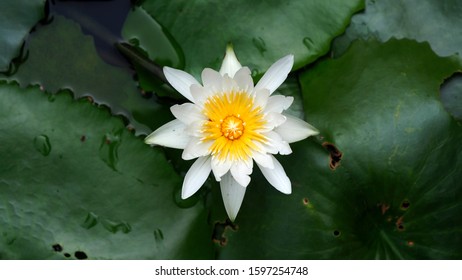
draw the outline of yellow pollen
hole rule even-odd
[[[261,144],[267,143],[267,138],[261,133],[266,123],[261,108],[254,106],[252,97],[246,91],[219,93],[208,98],[204,104],[203,114],[209,119],[203,125],[201,131],[203,135],[201,139],[204,142],[212,142],[209,152],[220,160],[246,160],[251,157],[254,151],[260,151]]]

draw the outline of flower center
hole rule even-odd
[[[233,115],[226,117],[223,121],[221,127],[221,131],[226,138],[230,140],[236,140],[240,138],[244,131],[244,127],[245,125],[243,121],[238,117],[237,117]]]
[[[264,130],[266,122],[264,115],[260,107],[254,107],[253,99],[251,95],[244,91],[235,92],[219,93],[208,98],[204,104],[203,114],[207,117],[208,121],[205,121],[200,132],[202,133],[201,142],[212,142],[209,150],[210,154],[220,160],[246,160],[253,155],[253,151],[260,151],[262,144],[267,143],[267,138],[262,133]]]

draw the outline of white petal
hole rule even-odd
[[[252,160],[250,160],[250,163],[243,161],[238,161],[233,163],[235,164],[232,165],[230,170],[231,174],[236,181],[237,182],[242,186],[245,187],[250,183],[250,176],[249,176],[252,172]]]
[[[254,91],[254,106],[262,108],[262,109],[266,107],[269,99],[270,93],[267,89],[262,89],[258,91]]]
[[[287,120],[280,126],[275,128],[274,131],[278,133],[282,138],[285,142],[291,143],[302,140],[310,136],[319,134],[319,131],[314,127],[302,120],[297,118],[286,115]]]
[[[275,154],[273,150],[277,150],[281,155],[286,155],[292,153],[292,151],[289,144],[285,141],[282,138],[279,134],[273,131],[270,131],[263,134],[267,137],[268,142],[265,147],[267,152],[270,153]]]
[[[276,154],[280,151],[275,146],[271,144],[272,140],[268,137],[268,133],[276,133],[272,131],[271,131],[269,132],[261,133],[265,136],[267,141],[265,143],[261,143],[257,141],[253,141],[253,144],[257,146],[257,149],[255,150],[262,151],[272,154]]]
[[[185,148],[190,139],[190,138],[185,131],[186,127],[184,123],[179,120],[175,119],[175,120],[169,122],[159,128],[146,137],[144,141],[146,144],[155,145],[159,145],[172,148],[183,149]]]
[[[273,157],[270,155],[266,153],[254,152],[252,156],[256,163],[259,165],[269,169],[273,169],[274,168]]]
[[[294,55],[287,55],[277,61],[268,69],[264,75],[257,84],[254,88],[257,90],[265,88],[269,90],[271,94],[284,82],[291,70],[294,62]]]
[[[222,92],[228,93],[227,92],[237,91],[238,90],[238,86],[236,82],[226,74],[224,75],[222,82]]]
[[[199,84],[197,80],[191,75],[183,71],[165,66],[163,69],[164,74],[169,83],[181,94],[186,98],[191,101],[194,102],[194,100],[191,94],[190,89],[191,85],[195,84]]]
[[[199,157],[193,164],[188,171],[185,177],[183,184],[182,191],[182,196],[181,194],[182,199],[186,199],[193,195],[201,187],[208,177],[211,170],[211,166],[210,157]]]
[[[270,97],[269,97],[267,105],[264,110],[266,112],[272,112],[281,113],[284,111],[282,110],[287,110],[291,105],[293,103],[294,99],[292,96],[288,96],[288,97],[280,95],[275,95]]]
[[[204,87],[208,87],[215,91],[215,92],[221,90],[222,86],[222,75],[216,71],[212,69],[208,68],[205,68],[202,72],[201,76]]]
[[[271,185],[281,192],[285,194],[290,194],[291,192],[291,184],[290,180],[287,176],[282,166],[277,159],[272,156],[274,164],[274,168],[272,169],[266,168],[262,166],[257,163],[262,173]]]
[[[197,84],[190,86],[190,91],[196,105],[197,104],[201,109],[203,106],[203,104],[207,98],[211,95],[211,91],[210,90],[205,88],[198,84]]]
[[[266,115],[267,124],[265,126],[269,128],[270,129],[272,129],[281,125],[286,121],[287,117],[279,113],[273,112],[271,112]]]
[[[209,148],[214,143],[211,141],[204,142],[199,139],[200,138],[192,137],[188,144],[185,148],[182,154],[182,159],[186,160],[190,160],[198,157],[202,157],[210,154]]]
[[[251,73],[248,67],[244,67],[237,71],[233,78],[236,82],[238,86],[241,90],[244,90],[249,93],[253,91],[254,85],[253,80],[251,76]]]
[[[197,105],[190,103],[183,103],[185,104],[177,105],[173,105],[170,109],[173,115],[182,122],[187,125],[195,121],[205,120],[205,116],[202,114],[200,109]]]
[[[236,72],[242,67],[235,54],[232,46],[228,45],[226,49],[226,53],[221,66],[219,73],[223,76],[227,73],[229,77],[233,78]]]
[[[203,120],[198,120],[200,121],[194,121],[187,126],[184,132],[190,136],[201,138],[202,137],[203,137],[202,129],[203,129],[204,122],[207,122]]]
[[[216,157],[212,157],[212,170],[215,177],[216,181],[221,181],[222,176],[226,174],[230,169],[232,164],[232,161],[226,160],[222,161],[220,160]]]
[[[223,200],[226,211],[231,221],[234,221],[238,213],[243,201],[246,189],[237,183],[229,173],[224,176],[220,183],[220,186]]]

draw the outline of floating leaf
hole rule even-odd
[[[122,32],[123,38],[134,43],[139,47],[147,52],[148,58],[159,63],[161,65],[165,65],[176,68],[184,68],[184,56],[179,46],[169,33],[146,12],[143,8],[140,7],[132,10],[127,17]],[[141,25],[144,28],[140,28]]]
[[[352,41],[359,38],[366,39],[372,37],[384,42],[393,37],[399,39],[405,38],[414,39],[420,42],[429,42],[433,50],[438,54],[442,56],[451,55],[455,53],[462,54],[462,17],[462,2],[458,0],[447,0],[443,1],[435,0],[397,0],[393,1],[381,0],[367,0],[365,12],[352,16],[351,23],[344,35],[335,40],[334,49],[334,53],[339,55],[345,51]]]
[[[0,72],[7,71],[10,63],[12,59],[20,55],[20,50],[23,43],[29,32],[37,22],[44,17],[44,10],[45,0],[1,0],[0,5]]]
[[[202,204],[196,203],[182,208],[177,205],[174,196],[181,183],[181,179],[172,169],[160,151],[149,147],[127,130],[121,119],[110,115],[106,110],[90,104],[84,100],[74,101],[69,94],[59,93],[51,98],[37,89],[21,89],[17,86],[1,84],[0,89],[0,134],[2,163],[0,167],[0,194],[3,202],[0,206],[0,259],[60,259],[64,258],[91,259],[208,259],[213,257],[207,214]]]
[[[23,63],[16,74],[8,79],[18,81],[24,87],[33,84],[39,85],[47,91],[55,93],[62,89],[71,89],[77,99],[89,95],[97,104],[109,106],[113,114],[120,114],[128,118],[130,125],[135,128],[137,134],[146,134],[169,119],[169,112],[167,108],[161,106],[156,102],[143,96],[138,90],[130,72],[106,63],[98,56],[91,37],[82,34],[79,25],[61,16],[56,16],[51,24],[43,26],[31,35],[29,46],[29,55],[27,61]]]
[[[140,87],[147,91],[153,91],[158,95],[164,94],[171,97],[184,98],[165,85],[166,80],[163,76],[162,70],[162,66],[168,66],[180,69],[184,67],[184,55],[180,47],[168,31],[152,18],[142,7],[131,10],[127,17],[122,30],[122,37],[133,45],[122,43],[117,45],[120,51],[131,61],[135,68]],[[154,65],[153,61],[158,63]]]
[[[331,40],[344,31],[352,14],[362,9],[364,5],[362,0],[343,1],[339,0],[330,1],[314,0],[287,1],[283,2],[275,0],[258,2],[242,0],[222,2],[218,5],[215,1],[192,2],[187,0],[175,1],[148,1],[143,1],[142,7],[169,31],[182,48],[186,58],[185,70],[198,78],[204,67],[219,69],[224,53],[225,46],[231,42],[234,46],[237,55],[242,63],[254,70],[254,76],[260,76],[274,61],[289,53],[295,54],[295,69],[302,67],[328,52]]]
[[[307,120],[321,131],[321,136],[293,144],[294,154],[279,158],[293,183],[293,193],[286,197],[274,190],[262,177],[252,178],[234,229],[230,227],[225,229],[226,246],[218,246],[219,258],[284,259],[460,259],[462,242],[460,238],[462,231],[462,187],[459,183],[462,179],[462,159],[461,154],[462,128],[444,109],[439,99],[438,90],[443,80],[461,67],[455,57],[441,58],[434,54],[428,45],[406,40],[393,40],[384,44],[374,41],[356,42],[341,58],[322,61],[301,76]],[[224,220],[225,214],[216,214],[215,221]],[[217,205],[217,213],[221,213],[222,205]]]

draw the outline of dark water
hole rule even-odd
[[[75,0],[71,1],[59,0],[48,0],[50,16],[58,14],[66,17],[79,23],[84,33],[93,37],[97,51],[103,60],[110,64],[123,67],[130,67],[127,61],[114,46],[116,42],[121,41],[121,31],[126,18],[132,5],[131,0]]]

